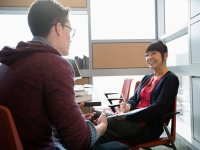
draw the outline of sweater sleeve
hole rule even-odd
[[[91,132],[90,128],[85,121],[85,120],[82,116],[78,105],[75,101],[74,86],[74,73],[71,66],[67,61],[58,59],[60,60],[58,60],[54,62],[54,66],[51,67],[54,69],[50,69],[47,74],[47,81],[45,87],[46,106],[48,118],[55,127],[58,133],[58,134],[62,141],[68,149],[72,149],[76,150],[81,149],[85,149],[89,147],[90,146],[91,138]]]
[[[129,99],[127,103],[131,104],[131,110],[135,109],[135,108],[137,104],[137,92],[130,98]]]

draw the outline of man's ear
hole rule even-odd
[[[56,34],[60,35],[61,33],[62,27],[61,23],[56,23],[54,26]]]

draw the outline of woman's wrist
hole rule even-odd
[[[126,108],[128,109],[126,110],[127,112],[131,110],[132,105],[129,103],[125,104],[128,106]]]

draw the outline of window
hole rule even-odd
[[[189,65],[190,61],[189,60],[189,45],[188,34],[185,35],[174,40],[167,43],[166,44],[168,48],[168,55],[167,66],[174,66],[185,65]]]
[[[190,101],[191,95],[190,91],[192,87],[191,88],[190,81],[190,77],[188,76],[178,76],[179,78],[179,90],[177,96],[177,112],[181,112],[179,113],[181,114],[177,115],[177,133],[184,137],[185,139],[190,141],[191,137],[191,114],[190,110],[191,106]]]
[[[30,31],[28,26],[27,19],[26,15],[22,14],[0,14],[0,20],[2,20],[4,21],[1,21],[0,28],[0,48],[1,50],[4,46],[8,46],[15,47],[19,41],[28,41],[32,39],[32,35]]]
[[[76,56],[83,57],[83,55],[88,56],[89,56],[89,45],[88,28],[88,15],[84,12],[70,12],[72,13],[70,17],[71,25],[76,31],[75,35],[72,39],[71,46],[70,44],[69,56],[67,57],[74,58]]]
[[[133,96],[134,92],[135,84],[136,81],[141,80],[144,75],[136,75],[134,76],[99,76],[93,77],[93,84],[95,87],[93,88],[97,90],[96,91],[99,97],[99,99],[105,99],[105,97],[103,93],[107,93],[112,92],[121,93],[122,88],[123,84],[125,78],[130,78],[134,79],[131,84],[130,94],[129,95],[130,97]],[[102,101],[102,106],[106,106],[107,104],[107,102]],[[116,94],[115,96],[117,97]],[[118,102],[117,100],[116,102]]]
[[[92,0],[90,1],[91,11],[91,34],[92,40],[111,39],[154,39],[155,37],[155,0]]]
[[[1,50],[4,46],[8,46],[15,47],[19,41],[28,41],[32,40],[32,35],[29,29],[27,19],[27,14],[26,16],[27,11],[20,12],[20,10],[13,13],[11,13],[8,11],[4,10],[4,11],[1,15],[1,11],[0,14],[0,20],[2,20],[0,26],[0,48]],[[88,56],[89,54],[88,30],[88,17],[87,13],[83,12],[75,12],[71,11],[70,19],[72,27],[76,29],[76,31],[75,35],[72,39],[69,52],[70,53],[68,57],[73,58],[76,56],[82,57],[83,55]]]
[[[165,33],[171,33],[175,31],[181,27],[182,27],[187,23],[188,19],[188,6],[188,0],[165,0]]]

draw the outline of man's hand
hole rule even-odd
[[[96,127],[97,133],[99,136],[100,137],[103,135],[107,128],[108,123],[107,120],[106,113],[104,112],[102,112],[98,119]]]
[[[92,113],[82,114],[85,119],[90,120],[96,115],[96,112],[90,112]]]

